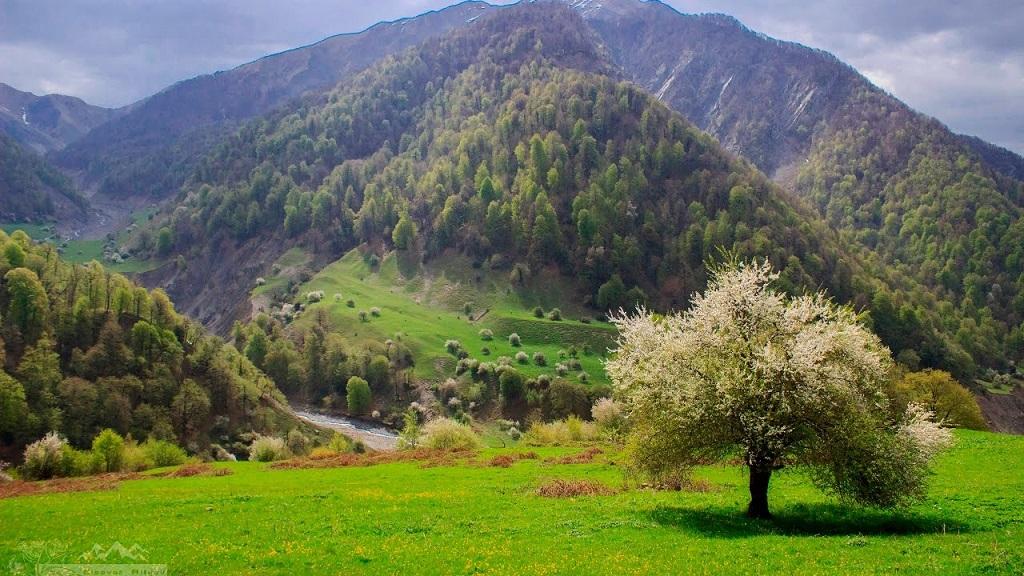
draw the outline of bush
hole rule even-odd
[[[65,453],[68,448],[67,441],[56,432],[50,432],[40,439],[28,445],[24,452],[24,461],[21,467],[21,476],[28,480],[34,480],[47,479],[62,475],[64,470],[64,459]]]
[[[369,317],[367,311],[361,309],[358,313],[359,320],[363,322],[367,322]]]
[[[374,317],[380,317],[381,315],[381,309],[378,307],[372,307],[370,311],[370,314]]]
[[[13,481],[13,478],[6,472],[10,465],[6,462],[0,461],[0,484]]]
[[[485,341],[489,341],[493,340],[493,334],[492,330],[484,328],[486,329],[481,329],[478,333],[481,339]]]
[[[140,472],[154,467],[153,461],[139,444],[132,440],[129,440],[124,443],[122,470],[130,472]]]
[[[354,308],[355,307],[355,303],[354,300],[350,299],[349,298],[346,302],[346,306],[350,308]]]
[[[542,307],[538,306],[537,306],[533,309],[533,313],[534,317],[539,318],[543,318],[544,316],[544,311]]]
[[[557,363],[555,366],[555,371],[559,376],[564,377],[568,373],[568,369],[566,365],[562,363]]]
[[[621,404],[610,398],[602,398],[597,401],[592,408],[591,412],[595,423],[599,429],[614,430],[621,428],[624,422],[624,417]]]
[[[522,351],[518,351],[515,356],[516,361],[520,364],[527,364],[529,361],[529,357],[527,353]]]
[[[532,425],[523,437],[524,442],[531,445],[564,445],[579,442],[591,441],[597,438],[597,427],[592,423],[584,421],[575,416],[570,416],[568,419],[546,423],[536,423]]]
[[[347,383],[347,406],[350,414],[359,415],[365,414],[370,408],[372,401],[372,397],[370,387],[365,379],[355,376],[351,376]]]
[[[288,453],[285,441],[282,438],[269,436],[257,435],[253,441],[249,448],[249,461],[270,462],[284,459],[288,457]]]
[[[92,446],[92,451],[100,471],[109,472],[121,471],[124,462],[125,452],[125,443],[123,438],[112,429],[105,429],[93,439]]]
[[[508,369],[501,372],[499,379],[499,387],[502,398],[507,402],[514,401],[522,397],[525,389],[523,375],[515,369]]]
[[[491,354],[491,350],[487,347],[486,346],[481,349],[481,354],[485,356],[489,356]]]
[[[548,313],[548,318],[553,321],[562,321],[562,316],[559,308],[554,308]]]
[[[452,339],[445,342],[445,348],[448,353],[452,354],[457,356],[460,351],[462,350],[462,346],[460,341]]]
[[[317,291],[312,291],[307,293],[306,296],[307,301],[311,303],[321,302],[325,293],[321,290]]]
[[[333,296],[335,302],[341,302],[343,298],[342,294],[338,293],[335,293]]]
[[[533,362],[538,366],[546,366],[547,362],[546,358],[544,354],[540,352],[535,352],[533,355]]]
[[[308,451],[309,439],[297,429],[291,429],[286,436],[286,443],[290,453],[297,456],[305,455]]]
[[[508,337],[508,341],[511,346],[516,347],[521,346],[521,341],[520,336],[516,333],[511,333]]]
[[[352,451],[352,443],[350,439],[339,433],[335,433],[326,446],[328,449],[337,453],[344,453]]]
[[[423,434],[420,440],[420,444],[429,448],[444,450],[474,450],[479,448],[483,445],[476,433],[467,425],[448,418],[441,418],[428,422],[423,428]]]
[[[589,379],[589,375],[585,372],[581,371],[578,375],[578,378],[581,383],[587,383]]]
[[[558,380],[550,384],[546,394],[545,416],[552,419],[564,418],[574,415],[580,417],[589,417],[593,403],[585,386],[564,380]]]

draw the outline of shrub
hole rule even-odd
[[[553,321],[562,321],[562,316],[559,308],[553,308],[548,314],[548,318]]]
[[[312,460],[319,460],[328,459],[334,457],[340,453],[327,447],[316,447],[310,452],[309,457]]]
[[[472,312],[473,306],[472,302],[468,302],[463,305],[463,310],[466,316],[470,316]]]
[[[587,383],[589,379],[589,375],[585,372],[581,371],[578,375],[578,378],[581,383]]]
[[[267,283],[266,282],[265,278],[261,277],[257,277],[255,281],[255,285],[259,287],[259,286],[263,286]]]
[[[136,472],[147,470],[154,467],[153,461],[139,444],[131,440],[125,442],[123,452],[123,461],[120,469],[125,471]]]
[[[253,441],[249,448],[249,461],[270,462],[285,459],[288,455],[286,444],[282,438],[270,436],[257,435]]]
[[[352,447],[352,443],[349,438],[339,433],[335,433],[331,438],[326,447],[328,449],[338,453],[345,453],[351,451]]]
[[[6,462],[0,461],[0,484],[13,481],[13,479],[6,471],[10,465]]]
[[[540,486],[537,490],[537,495],[550,498],[571,498],[580,496],[601,495],[609,495],[614,494],[614,490],[599,482],[583,479],[555,479]]]
[[[481,353],[482,355],[489,356],[491,353],[491,351],[488,346],[487,348],[486,346],[481,349]]]
[[[580,318],[580,322],[584,324],[589,324],[593,321],[591,317],[587,316],[584,316]]]
[[[507,403],[518,399],[522,397],[524,392],[524,379],[521,373],[514,369],[503,370],[499,378],[499,384],[501,396]]]
[[[342,294],[338,293],[335,293],[333,296],[335,302],[341,302],[343,298]]]
[[[533,309],[533,313],[534,317],[539,318],[543,318],[544,316],[544,311],[542,307],[538,306],[537,306]]]
[[[481,329],[478,333],[481,339],[485,341],[489,341],[493,340],[493,334],[492,330],[484,328],[486,329]]]
[[[346,306],[350,308],[354,308],[355,307],[355,303],[354,300],[350,299],[349,298],[346,302]]]
[[[92,451],[100,470],[106,472],[113,472],[120,471],[124,463],[125,451],[125,443],[123,438],[113,430],[108,428],[102,431],[93,439],[92,446]]]
[[[520,336],[516,333],[511,333],[508,337],[508,341],[511,346],[516,347],[521,346],[521,341]]]
[[[372,397],[369,385],[365,379],[355,376],[351,376],[347,383],[347,406],[350,414],[359,415],[365,414],[370,408],[372,401]]]
[[[576,442],[591,441],[597,438],[597,427],[592,423],[586,422],[574,416],[570,416],[569,419],[547,423],[536,423],[532,425],[523,437],[524,441],[531,445],[564,445]]]
[[[21,467],[21,477],[30,480],[46,479],[61,475],[64,468],[64,456],[68,446],[66,440],[56,432],[50,432],[40,439],[28,445],[24,452],[24,461]]]
[[[294,455],[299,456],[307,454],[309,441],[301,431],[297,429],[291,429],[286,436],[286,442],[289,452]]]
[[[364,310],[360,310],[358,313],[359,320],[363,322],[367,322],[369,317],[368,313]]]
[[[546,358],[544,354],[540,352],[535,352],[533,355],[533,362],[538,366],[546,366],[547,362]]]
[[[307,301],[311,303],[321,302],[325,293],[321,290],[316,291],[307,292],[306,297]]]
[[[566,365],[562,363],[557,363],[555,366],[555,370],[558,375],[564,377],[568,373],[568,369]]]
[[[445,342],[445,348],[447,352],[454,355],[458,355],[462,348],[461,342],[457,340],[452,339]]]
[[[613,430],[620,429],[624,422],[624,417],[621,404],[610,398],[602,398],[597,401],[592,408],[591,412],[595,423],[600,429]]]
[[[587,392],[587,388],[583,385],[563,380],[556,380],[549,385],[546,395],[545,416],[554,419],[567,417],[573,415],[580,417],[589,416],[593,403]]]
[[[527,353],[522,351],[518,351],[515,356],[516,361],[521,364],[527,364],[529,361],[529,357]]]
[[[421,428],[419,422],[419,413],[415,410],[411,408],[403,414],[403,428],[399,435],[398,446],[399,449],[413,449],[419,446]],[[455,397],[450,400],[457,400]]]
[[[370,314],[374,317],[380,317],[381,315],[381,309],[378,307],[372,307],[370,311]]]
[[[425,447],[443,450],[472,450],[480,448],[482,444],[476,433],[467,425],[448,418],[441,418],[428,422],[423,428],[423,434],[419,442]]]

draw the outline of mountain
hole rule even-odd
[[[467,2],[435,12],[429,12],[418,17],[377,24],[360,33],[337,35],[312,45],[272,55],[227,71],[201,76],[180,82],[136,104],[122,116],[102,126],[54,156],[55,163],[64,169],[81,175],[82,186],[112,197],[139,196],[160,199],[176,193],[198,158],[240,122],[266,112],[307,92],[323,91],[382,58],[473,20],[489,6],[480,2]]]
[[[32,151],[26,149],[8,135],[0,133],[0,221],[8,222],[39,221],[47,220],[56,216],[64,220],[79,220],[85,217],[86,201],[78,195],[70,181],[61,173]]]
[[[970,358],[946,327],[932,294],[910,276],[879,263],[868,250],[846,245],[813,209],[636,86],[626,81],[578,14],[558,4],[537,3],[502,11],[378,64],[326,94],[308,98],[245,124],[199,163],[182,202],[166,210],[135,237],[134,250],[181,257],[144,279],[164,286],[193,315],[221,332],[250,311],[246,298],[257,277],[268,276],[277,257],[294,245],[307,249],[321,266],[355,247],[378,257],[394,249],[428,261],[462,253],[480,268],[508,271],[513,286],[539,271],[554,270],[572,283],[577,299],[597,314],[645,302],[661,310],[685,306],[691,294],[705,285],[707,261],[727,251],[743,258],[768,257],[782,272],[780,285],[793,292],[824,287],[838,299],[869,309],[894,349],[964,374],[973,369]],[[897,322],[890,322],[890,297],[895,299]]]
[[[21,91],[0,82],[0,130],[28,148],[39,154],[62,149],[80,138],[93,129],[117,116],[119,111],[91,105],[78,98],[55,94],[41,96]]]

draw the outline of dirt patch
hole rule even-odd
[[[507,468],[517,461],[522,460],[530,459],[534,460],[540,457],[534,452],[529,452],[497,455],[487,462],[487,466],[496,467]]]
[[[280,469],[327,468],[372,466],[397,462],[419,462],[422,467],[432,467],[446,465],[455,465],[461,461],[475,456],[475,452],[469,451],[450,451],[421,448],[407,451],[381,452],[359,454],[351,453],[343,453],[327,457],[319,457],[315,459],[306,457],[289,459],[271,464],[269,468]]]
[[[63,478],[32,482],[17,480],[0,484],[0,499],[40,494],[100,491],[112,490],[117,488],[121,481],[146,478],[136,473],[109,473],[91,476],[70,478]]]
[[[555,479],[540,486],[535,492],[538,496],[550,498],[570,498],[579,496],[608,495],[614,494],[615,490],[601,483],[588,480],[574,479],[570,480],[566,479]]]
[[[1024,434],[1024,386],[1018,386],[1010,394],[999,394],[986,391],[977,395],[977,399],[982,412],[992,431],[1017,434]]]
[[[544,463],[551,464],[581,464],[593,462],[596,456],[603,454],[603,450],[597,447],[593,447],[576,454],[559,457],[553,457],[545,459]]]

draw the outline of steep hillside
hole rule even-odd
[[[583,15],[624,74],[793,191],[814,203],[831,226],[843,232],[845,238],[877,253],[880,265],[895,268],[928,289],[932,299],[948,302],[960,315],[943,314],[946,330],[983,365],[1005,368],[1009,362],[1024,360],[1024,184],[1021,180],[1024,158],[976,139],[955,135],[938,121],[918,114],[827,53],[757,34],[727,15],[683,15],[661,2],[628,0],[574,0],[569,3]],[[894,310],[879,320],[880,329],[897,351],[912,345],[894,324],[916,322],[913,309],[899,313],[883,294],[877,308]],[[930,350],[926,362],[937,363],[944,352]],[[973,371],[964,364],[961,374]]]
[[[61,149],[83,136],[91,130],[117,116],[121,111],[90,105],[78,98],[55,94],[42,96],[20,91],[0,82],[0,131],[39,154]]]
[[[163,198],[176,193],[197,159],[241,121],[254,117],[305,93],[324,90],[384,57],[474,19],[486,5],[475,2],[467,2],[456,6],[410,19],[378,24],[360,33],[335,36],[309,46],[272,55],[228,71],[205,75],[180,82],[132,106],[131,110],[55,156],[55,162],[64,169],[81,174],[84,187],[115,198],[133,195],[151,198]]]
[[[229,445],[241,432],[286,430],[298,424],[274,384],[238,352],[177,313],[163,290],[148,291],[94,263],[85,266],[62,261],[51,244],[33,244],[22,231],[8,236],[0,230],[0,457],[7,461],[19,458],[21,447],[51,431],[59,431],[78,447],[86,447],[99,430],[109,427],[142,441],[146,438],[173,439],[193,452],[205,451],[213,441]]]
[[[360,243],[379,253],[390,246],[432,259],[451,251],[465,253],[477,266],[508,271],[514,282],[550,265],[575,280],[579,300],[598,312],[643,302],[663,309],[685,305],[690,294],[704,285],[704,261],[730,251],[742,257],[768,257],[784,272],[782,283],[789,290],[825,288],[841,300],[873,309],[876,294],[893,295],[904,319],[887,339],[927,365],[947,366],[962,374],[974,368],[969,357],[942,324],[934,297],[911,280],[841,246],[816,215],[747,164],[722,151],[714,141],[636,87],[613,79],[615,71],[576,14],[553,3],[517,7],[485,18],[468,28],[382,63],[334,91],[245,126],[199,165],[183,205],[165,212],[147,238],[161,239],[148,249],[185,255],[178,264],[149,275],[184,302],[189,312],[224,331],[243,310],[238,305],[254,282],[289,245],[305,245],[322,265]]]
[[[0,133],[0,222],[44,221],[59,215],[64,220],[75,220],[84,218],[86,201],[77,194],[69,180],[39,156],[23,147],[6,134]]]

